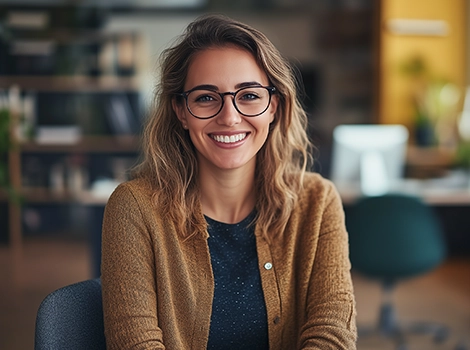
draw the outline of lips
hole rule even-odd
[[[247,134],[248,133],[238,133],[240,134],[224,135],[219,135],[211,134],[210,137],[214,140],[218,142],[227,144],[234,143],[238,142],[246,138]]]

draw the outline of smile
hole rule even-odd
[[[227,135],[210,135],[211,138],[218,142],[229,144],[227,143],[235,143],[244,139],[247,135],[247,133],[239,133],[241,134]]]

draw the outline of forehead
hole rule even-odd
[[[256,81],[263,85],[268,84],[268,78],[265,72],[258,64],[251,52],[235,46],[225,46],[223,47],[215,47],[203,50],[194,55],[189,66],[185,84],[185,88],[189,89],[195,86],[203,84],[208,84],[215,85],[222,89],[225,88],[229,89],[238,84],[250,81]]]

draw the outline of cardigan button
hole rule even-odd
[[[273,269],[271,268],[273,267],[272,263],[268,262],[264,264],[264,268],[267,270]]]
[[[280,320],[280,317],[278,316],[276,316],[273,321],[275,325],[279,324]]]

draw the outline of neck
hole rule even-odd
[[[225,223],[238,223],[248,216],[254,208],[256,200],[256,195],[254,187],[254,167],[249,171],[245,168],[241,169],[219,170],[204,168],[199,171],[199,185],[201,192],[201,202],[203,213],[213,219]]]

